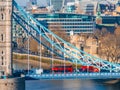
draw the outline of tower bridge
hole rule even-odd
[[[12,32],[11,25],[12,27],[12,19],[23,28],[24,31],[26,32],[28,40],[28,74],[26,74],[27,79],[28,78],[39,79],[80,79],[84,78],[93,79],[115,78],[120,78],[120,65],[115,63],[110,62],[106,60],[102,60],[102,59],[91,55],[79,49],[73,45],[68,42],[67,42],[55,34],[50,30],[48,29],[34,18],[33,18],[31,14],[28,13],[13,0],[0,0],[0,11],[1,9],[0,16],[0,51],[1,49],[0,54],[0,75],[7,75],[7,76],[12,74],[12,50],[11,46]],[[72,72],[65,72],[65,63],[64,66],[64,73],[59,74],[57,73],[49,73],[45,74],[29,73],[30,68],[29,67],[29,41],[30,37],[31,37],[40,44],[40,54],[41,52],[41,46],[45,47],[48,50],[53,53],[52,56],[52,63],[53,61],[53,54],[57,55],[59,57],[65,61],[69,61],[75,64],[76,66],[75,70]],[[89,67],[89,66],[98,68],[99,70],[99,72],[90,72],[76,71],[78,70],[77,66],[78,64]],[[41,66],[41,53],[40,55],[40,62],[39,60],[40,65],[39,69],[43,68]],[[50,45],[48,45],[44,42],[46,42]],[[44,39],[44,41],[41,40]]]

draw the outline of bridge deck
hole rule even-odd
[[[36,79],[115,79],[113,78],[117,79],[115,78],[120,78],[120,73],[72,73],[68,74],[43,74],[39,75],[35,74],[37,75],[32,74],[30,75],[26,75],[27,78]]]

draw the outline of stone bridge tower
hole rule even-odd
[[[12,0],[0,0],[0,76],[4,75],[8,75],[7,76],[12,74],[12,52],[11,54],[12,50],[11,48],[11,44],[12,34],[11,36],[12,32],[11,27],[11,23],[12,7]]]

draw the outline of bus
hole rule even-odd
[[[55,66],[51,68],[51,71],[54,72],[65,72],[63,71],[68,72],[72,73],[73,72],[73,68],[71,64],[70,66]]]
[[[97,68],[93,66],[81,66],[80,69],[81,72],[98,72],[101,71]]]

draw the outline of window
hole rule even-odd
[[[0,34],[0,41],[3,42],[5,41],[5,34]]]
[[[3,34],[1,34],[1,40],[3,43]]]
[[[4,61],[4,57],[2,55],[1,58],[2,64],[1,65],[5,64],[3,63]]]
[[[1,20],[3,20],[4,16],[3,18],[3,14],[1,14]]]
[[[4,54],[3,50],[1,53]]]
[[[1,75],[5,75],[5,72],[3,71],[1,71]]]
[[[0,20],[5,20],[5,14],[1,13],[0,18]]]

